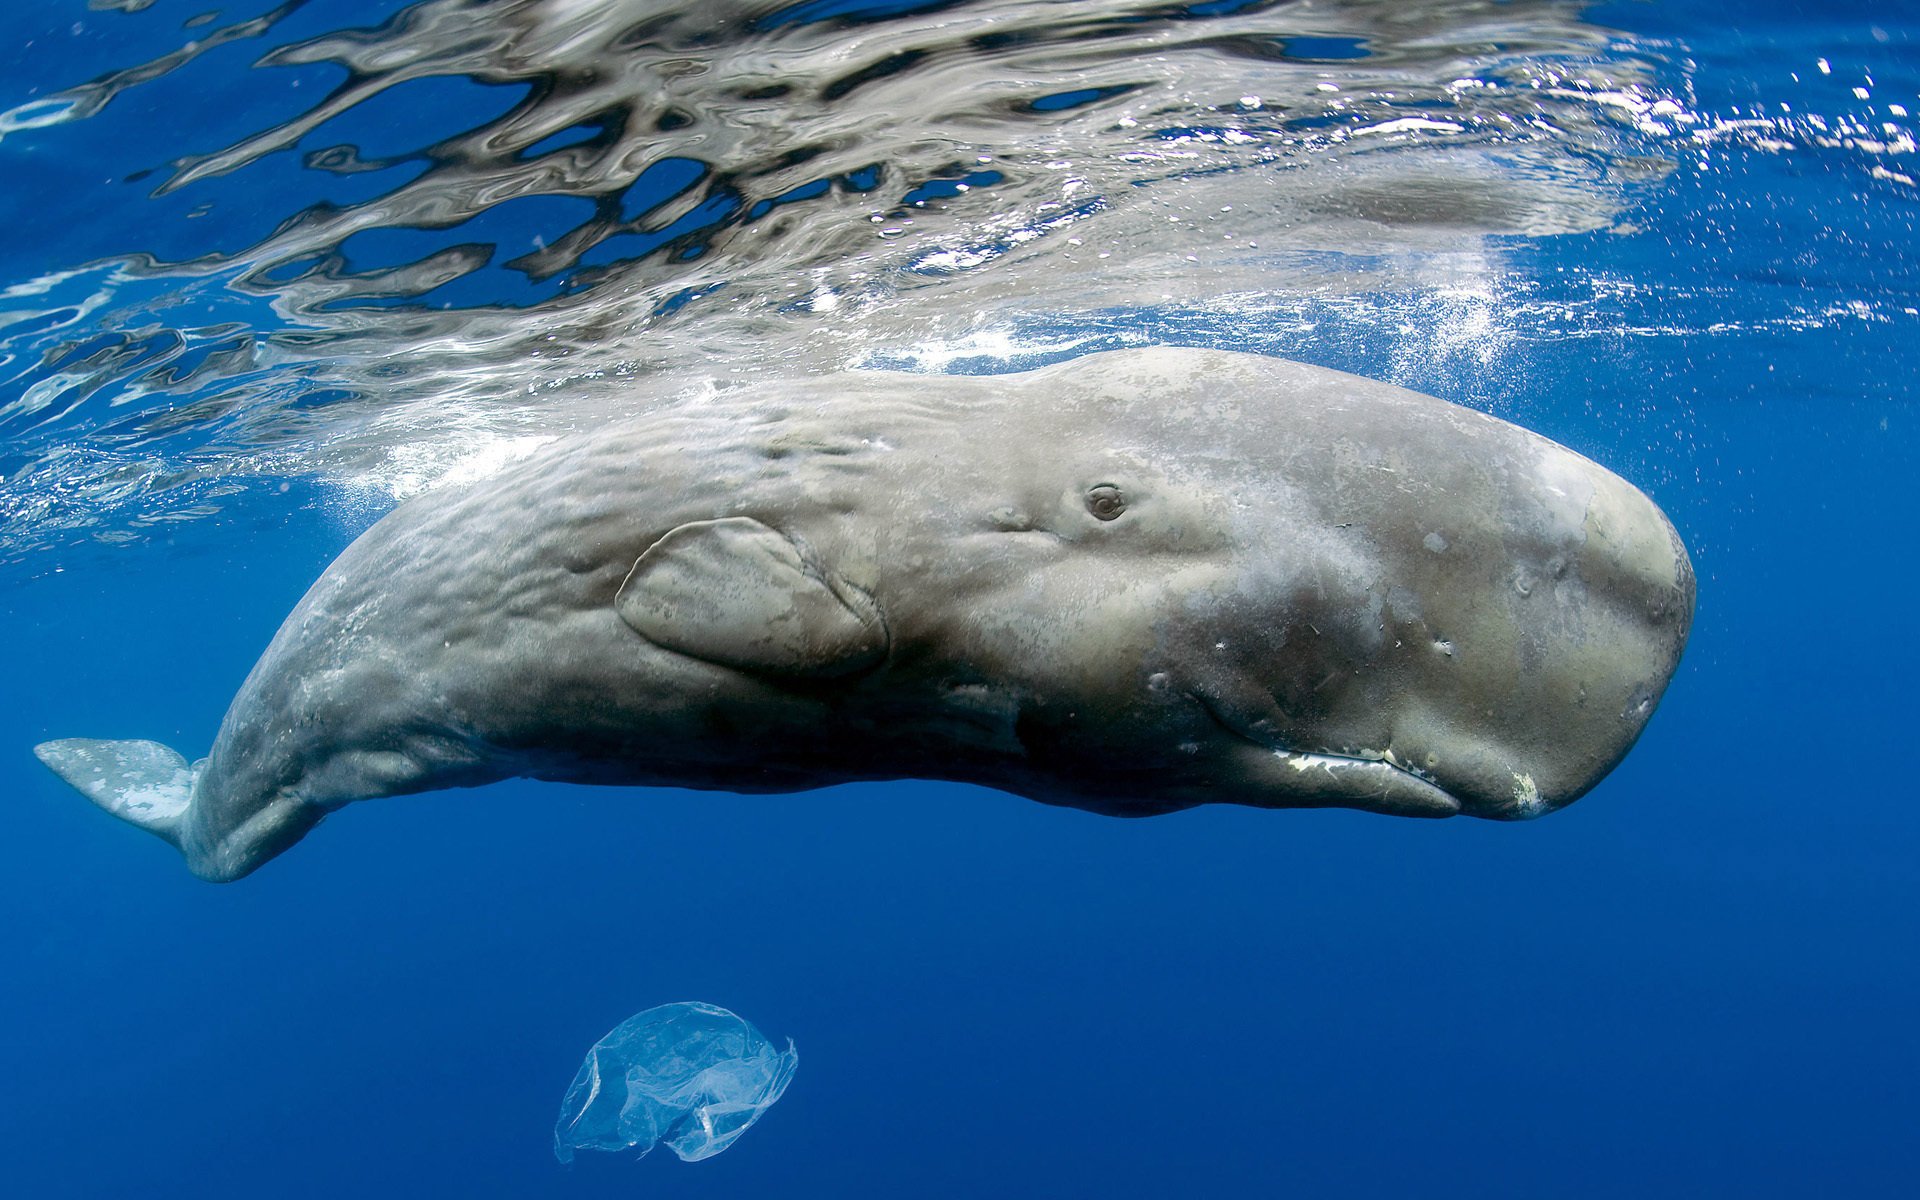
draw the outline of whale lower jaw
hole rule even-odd
[[[1275,764],[1268,774],[1282,782],[1291,781],[1304,803],[1339,805],[1392,815],[1446,817],[1460,814],[1464,807],[1461,801],[1436,783],[1387,759],[1285,750],[1252,744]]]
[[[1259,807],[1346,807],[1393,815],[1447,817],[1471,810],[1467,804],[1428,777],[1398,763],[1391,752],[1342,754],[1296,750],[1230,719],[1219,704],[1202,692],[1188,693],[1215,725],[1241,745],[1236,766],[1253,794],[1239,802]]]

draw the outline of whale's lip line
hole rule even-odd
[[[1301,770],[1319,768],[1331,771],[1337,767],[1364,768],[1380,768],[1432,794],[1459,813],[1471,811],[1461,798],[1429,778],[1384,756],[1375,758],[1300,750],[1257,737],[1229,722],[1203,693],[1189,690],[1188,694],[1218,727],[1238,739],[1265,751]]]
[[[1337,766],[1360,768],[1380,768],[1392,776],[1398,777],[1435,796],[1457,812],[1469,811],[1460,798],[1430,779],[1384,758],[1365,758],[1356,756],[1297,751],[1268,746],[1254,742],[1284,761],[1303,770],[1319,767],[1330,770]]]

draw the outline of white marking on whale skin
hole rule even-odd
[[[138,814],[143,820],[155,817],[176,818],[187,809],[191,795],[192,773],[181,771],[162,781],[129,789],[119,794],[117,808],[129,813]]]
[[[1530,819],[1542,815],[1546,810],[1546,804],[1541,796],[1536,782],[1531,774],[1515,772],[1513,776],[1514,785],[1513,790],[1514,816],[1519,819]]]
[[[1391,751],[1384,754],[1368,751],[1356,751],[1338,754],[1325,754],[1275,749],[1271,753],[1300,774],[1317,768],[1331,774],[1343,767],[1386,765],[1410,774],[1417,773],[1392,760]]]
[[[1397,799],[1401,811],[1420,812],[1436,816],[1456,815],[1463,808],[1460,800],[1440,786],[1426,773],[1399,762],[1391,752],[1353,751],[1337,754],[1305,753],[1276,749],[1270,752],[1300,775],[1316,770],[1351,790],[1366,786],[1368,791],[1350,790],[1352,796],[1368,796],[1381,801]]]

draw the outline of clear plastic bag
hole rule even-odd
[[[565,1097],[555,1131],[555,1154],[563,1162],[571,1162],[576,1148],[614,1151],[636,1147],[642,1155],[664,1143],[684,1161],[699,1161],[724,1151],[783,1094],[797,1067],[797,1050],[791,1041],[785,1051],[777,1050],[753,1025],[726,1009],[699,1002],[681,1002],[648,1009],[624,1021],[593,1046]]]

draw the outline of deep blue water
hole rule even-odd
[[[1653,494],[1685,537],[1700,577],[1699,617],[1680,673],[1637,749],[1595,792],[1567,811],[1524,825],[1213,807],[1144,821],[1115,821],[959,785],[886,784],[771,798],[519,783],[356,806],[252,878],[223,887],[192,880],[169,849],[95,811],[31,759],[46,737],[97,733],[205,747],[239,681],[304,588],[374,512],[311,473],[249,488],[198,522],[149,522],[132,541],[49,534],[8,562],[0,587],[8,680],[0,733],[9,827],[0,856],[0,1191],[27,1197],[650,1196],[1892,1196],[1920,1189],[1912,1116],[1920,1106],[1920,801],[1913,780],[1920,328],[1919,192],[1870,168],[1915,174],[1915,157],[1805,144],[1778,151],[1728,140],[1632,193],[1624,230],[1499,237],[1496,317],[1516,330],[1486,356],[1399,381],[1496,411],[1591,455]],[[588,1155],[563,1169],[549,1147],[558,1102],[588,1045],[633,1011],[685,998],[729,1006],[802,1055],[786,1097],[729,1152],[705,1163]],[[1695,111],[1920,109],[1920,23],[1904,5],[1719,7],[1703,3],[1607,6],[1587,19],[1680,49]],[[54,126],[0,142],[0,286],[140,246],[164,259],[208,252],[152,210],[102,191],[86,168],[99,148]],[[7,16],[0,21],[8,103],[149,57],[122,27],[167,9]],[[238,60],[205,113],[157,103],[133,122],[229,122],[201,150],[289,116],[234,114],[233,104],[279,102]],[[1392,369],[1393,331],[1343,331],[1333,310],[1298,355],[1377,375]],[[1243,325],[1208,338],[1175,305],[1101,316],[1156,338],[1285,348],[1285,337]],[[391,8],[318,3],[294,15],[305,37]],[[259,298],[235,294],[223,319],[265,324]]]

